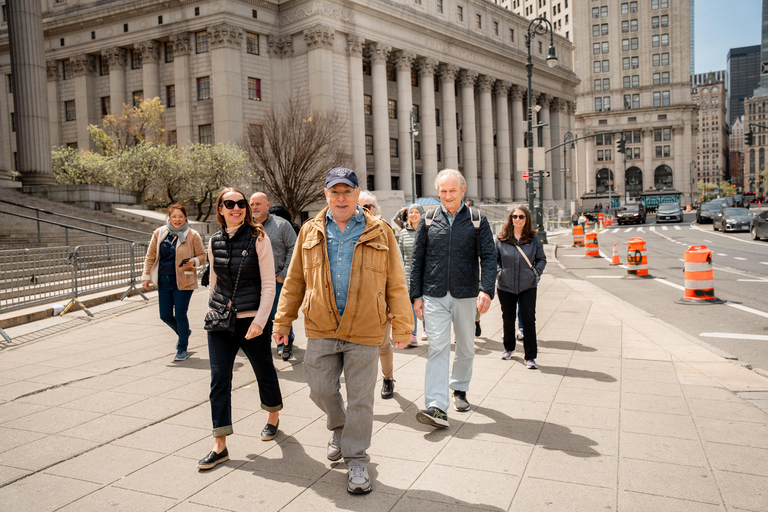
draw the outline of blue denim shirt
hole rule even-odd
[[[326,228],[327,250],[329,259],[332,283],[338,312],[342,317],[345,309],[348,290],[350,281],[352,260],[355,246],[366,225],[362,209],[358,209],[358,213],[350,218],[343,233],[333,219],[330,207],[326,215]]]
[[[443,212],[446,216],[450,225],[452,226],[454,220],[456,215],[466,206],[462,203],[460,207],[453,216],[451,216],[445,207],[441,203],[440,207]]]

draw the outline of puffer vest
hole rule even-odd
[[[238,312],[257,310],[260,304],[261,282],[259,263],[255,245],[256,240],[253,236],[254,229],[245,223],[230,239],[224,228],[211,237],[211,242],[213,257],[212,265],[216,275],[216,284],[214,290],[209,299],[209,307],[220,311],[224,310],[232,295],[238,272],[246,250],[249,249],[243,263],[239,282],[233,302],[232,308]]]

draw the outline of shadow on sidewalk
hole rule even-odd
[[[569,351],[588,352],[596,352],[597,349],[582,344],[577,342],[554,340],[544,340],[538,339],[538,346],[541,348]]]

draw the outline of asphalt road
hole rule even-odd
[[[588,281],[656,317],[752,366],[768,371],[768,241],[751,241],[749,233],[728,233],[714,232],[711,224],[696,225],[694,213],[685,214],[683,224],[656,223],[654,215],[649,215],[645,224],[637,226],[613,226],[598,233],[599,252],[606,258],[585,258],[583,248],[573,248],[571,235],[549,236],[549,244],[558,243],[558,259],[565,269],[549,265],[546,272],[566,272]],[[684,253],[692,245],[703,245],[711,250],[714,271],[715,295],[726,304],[687,305],[675,302],[684,297]],[[626,267],[610,266],[610,260],[615,242],[622,265],[626,264],[627,241],[635,236],[645,239],[650,279],[626,278]]]

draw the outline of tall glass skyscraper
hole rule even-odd
[[[761,45],[756,45],[747,47],[733,48],[728,52],[727,61],[729,84],[728,90],[729,94],[728,111],[729,125],[732,126],[736,119],[744,114],[744,100],[754,94],[754,90],[760,87],[760,75]]]

